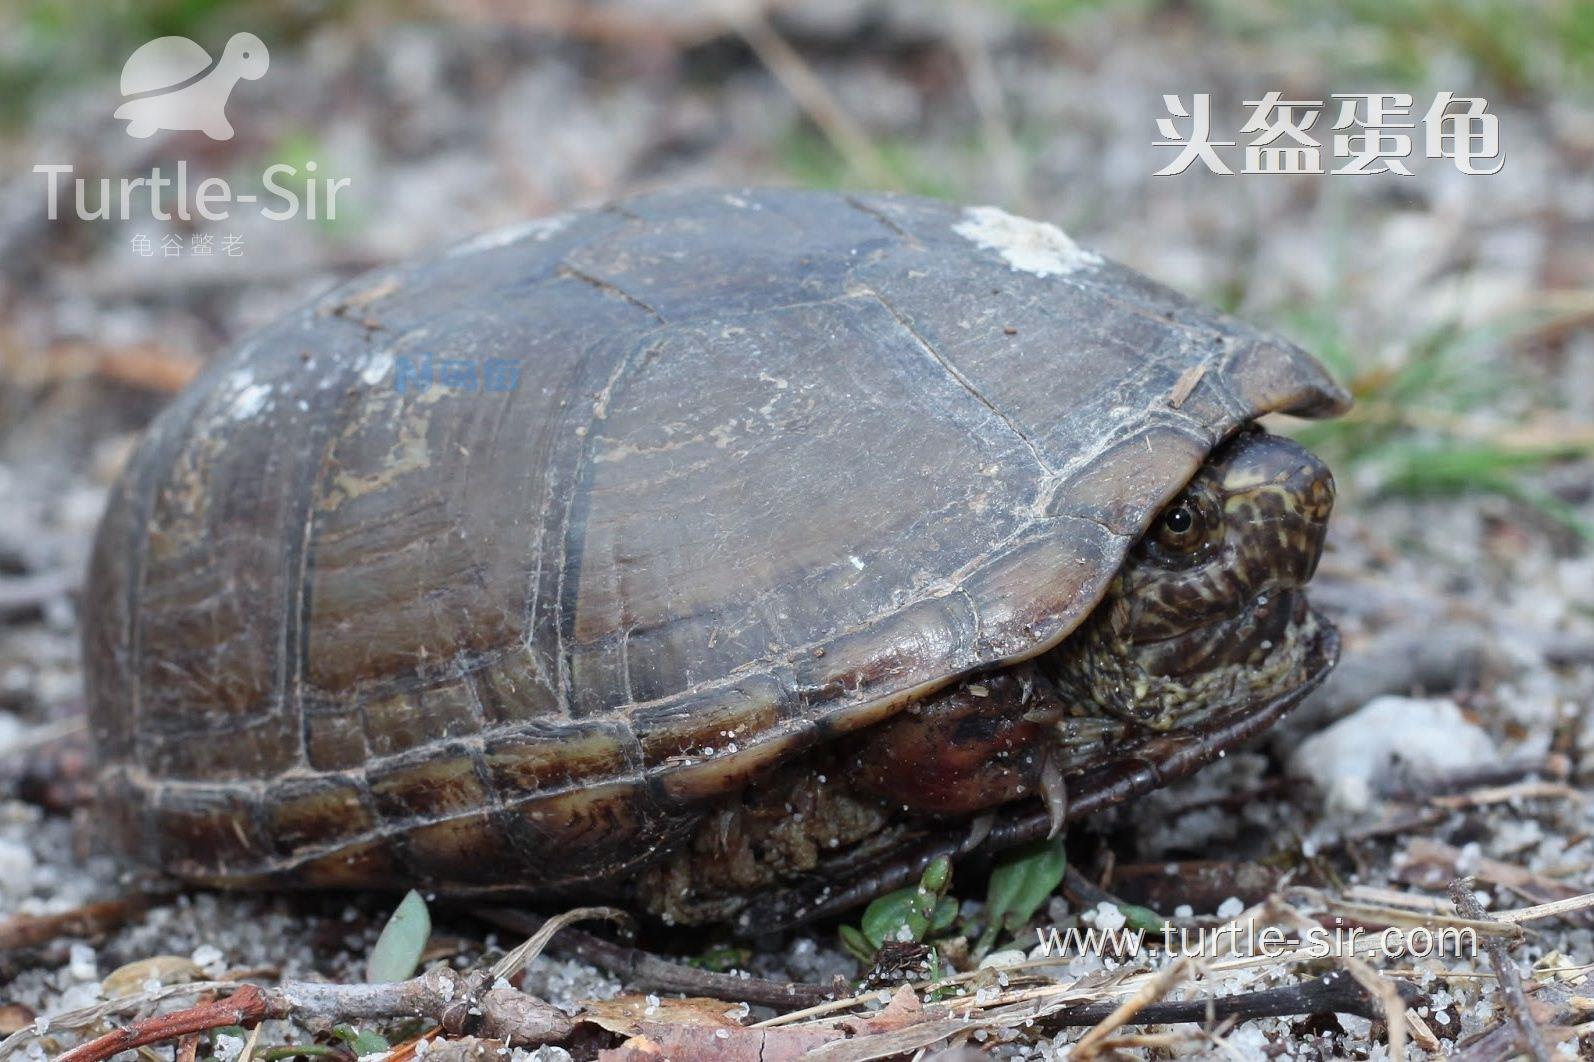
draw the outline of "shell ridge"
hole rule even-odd
[[[561,563],[558,572],[556,596],[558,616],[555,651],[559,684],[567,714],[574,716],[576,701],[573,683],[575,634],[582,565],[585,559],[585,524],[591,489],[595,454],[599,433],[595,430],[606,416],[608,405],[625,376],[643,361],[648,352],[656,348],[656,328],[620,350],[615,363],[589,409],[572,473],[572,483],[558,535]]]
[[[332,392],[338,396],[338,416],[323,416],[311,423],[306,446],[318,452],[318,459],[306,462],[294,494],[299,534],[284,536],[283,562],[295,566],[298,578],[288,581],[278,633],[279,641],[276,682],[281,710],[291,707],[298,724],[295,728],[299,744],[298,761],[308,765],[312,719],[304,704],[305,679],[312,650],[311,623],[312,596],[309,589],[315,568],[318,487],[327,473],[339,434],[332,426],[345,427],[355,400],[349,381],[358,378],[360,359],[352,359],[339,366],[339,380]],[[365,698],[359,697],[354,705],[360,721],[362,739],[368,742],[370,727]]]

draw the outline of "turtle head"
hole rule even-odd
[[[256,80],[264,76],[269,66],[269,54],[263,41],[251,32],[237,32],[229,39],[225,47],[221,62],[227,64],[240,79]]]
[[[1254,429],[1240,433],[1217,449],[1182,493],[1163,509],[1133,551],[1086,627],[1056,651],[1054,672],[1073,698],[1115,717],[1162,729],[1193,724],[1215,711],[1270,697],[1302,682],[1316,623],[1301,591],[1316,569],[1334,496],[1333,480],[1325,464],[1295,442]]]

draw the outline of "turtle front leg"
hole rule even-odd
[[[855,790],[872,795],[894,811],[933,818],[966,817],[1030,795],[1039,795],[1046,803],[1054,836],[1067,818],[1068,800],[1063,778],[1063,760],[1054,723],[1064,712],[1053,687],[1032,663],[1024,663],[966,680],[858,735],[845,757],[857,765],[850,777]]]
[[[811,876],[824,876],[838,856],[874,859],[899,837],[889,810],[871,797],[855,793],[848,783],[846,766],[823,752],[785,765],[709,811],[683,846],[644,873],[638,885],[639,898],[649,911],[669,924],[698,924],[728,920],[745,905],[749,897]]]
[[[1045,803],[1053,835],[1062,828],[1068,809],[1056,721],[1059,711],[1052,685],[1025,663],[960,683],[872,728],[788,764],[708,812],[687,844],[645,874],[638,891],[645,906],[667,922],[690,924],[731,919],[753,896],[808,883],[798,891],[818,896],[858,876],[872,881],[901,863],[927,834],[1007,803],[1038,795]]]

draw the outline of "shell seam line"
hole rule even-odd
[[[845,201],[856,210],[868,215],[901,238],[904,242],[916,247],[921,246],[921,242],[912,234],[903,228],[877,208],[863,202],[858,197],[849,195]]]
[[[557,274],[574,278],[590,285],[607,295],[623,300],[643,310],[655,318],[660,323],[666,323],[663,315],[656,309],[623,288],[603,278],[586,272],[564,260],[557,268]]]
[[[866,292],[886,310],[915,343],[937,363],[949,377],[978,401],[1024,444],[1036,462],[1048,477],[1054,477],[1056,472],[1050,465],[1033,439],[1004,412],[979,391],[977,387],[954,365],[930,344],[924,336],[880,293],[871,286],[866,285],[861,289]]]

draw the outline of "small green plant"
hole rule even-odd
[[[955,899],[947,895],[952,879],[951,860],[943,856],[936,859],[925,869],[918,883],[877,898],[865,910],[858,927],[843,925],[840,930],[841,942],[853,956],[866,964],[872,963],[876,954],[888,942],[921,942],[950,928],[957,916],[958,905]]]
[[[986,925],[972,953],[977,958],[986,955],[1003,931],[1014,932],[1031,919],[1062,882],[1067,866],[1067,859],[1063,836],[1031,843],[1015,849],[1001,860],[990,876],[984,917]]]
[[[1120,903],[1114,905],[1125,919],[1125,929],[1162,938],[1169,921],[1152,909],[1140,905]]]
[[[684,960],[686,964],[701,969],[717,972],[725,972],[735,968],[746,967],[752,959],[752,949],[738,946],[721,945],[709,948],[697,956],[689,957]]]
[[[1198,0],[1197,8],[1216,31],[1262,40],[1275,47],[1286,48],[1293,42],[1313,44],[1328,68],[1395,79],[1412,88],[1432,81],[1436,72],[1463,63],[1482,87],[1516,96],[1594,89],[1594,9],[1584,0],[1544,0],[1526,5],[1516,0],[1346,0],[1335,5],[1288,0],[1256,5],[1245,0]]]
[[[360,1057],[385,1052],[392,1048],[388,1040],[379,1034],[371,1031],[362,1031],[348,1025],[336,1025],[332,1030],[333,1035],[346,1044],[356,1057]]]
[[[430,916],[425,901],[417,891],[409,890],[388,921],[368,957],[365,980],[372,983],[401,981],[413,977],[431,932]]]

